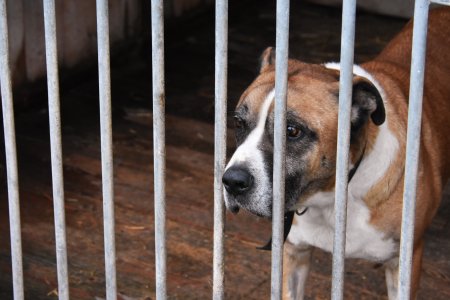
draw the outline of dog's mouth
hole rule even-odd
[[[248,172],[247,168],[240,165],[230,167],[224,175],[223,179],[224,187],[224,192],[226,207],[231,213],[236,214],[243,209],[254,215],[267,219],[271,219],[273,206],[273,189],[272,174],[266,170],[266,179],[255,176],[253,172]],[[301,196],[309,191],[313,183],[305,179],[305,175],[300,172],[295,172],[286,176],[285,180],[284,215],[296,210],[298,206]],[[247,180],[248,177],[253,180]]]
[[[272,195],[272,186],[267,191],[256,196],[253,188],[253,193],[242,195],[232,195],[226,188],[226,206],[229,211],[234,214],[237,214],[240,210],[242,208],[254,215],[267,219],[272,219],[273,200]],[[302,186],[300,179],[303,176],[287,177],[286,184],[285,204],[284,221],[283,223],[284,227],[283,243],[287,238],[291,228],[294,216],[296,213],[300,215],[306,212],[307,209],[303,208],[300,211],[296,210],[296,203],[299,196],[309,187],[309,183]],[[257,249],[271,251],[272,239],[270,238],[268,242],[263,247],[257,247]],[[259,206],[259,210],[255,208]],[[264,205],[261,203],[267,203]]]
[[[271,219],[272,205],[269,206],[269,210],[268,208],[267,211],[262,212],[255,209],[250,206],[245,204],[245,200],[244,203],[240,203],[242,202],[236,200],[233,196],[229,196],[226,204],[226,208],[232,213],[234,214],[238,214],[241,209],[241,208],[256,216],[267,219]]]
[[[270,202],[263,211],[257,210],[247,203],[251,203],[246,199],[242,199],[242,196],[235,197],[230,195],[227,195],[226,207],[228,211],[229,211],[233,214],[238,214],[240,211],[242,209],[258,217],[259,217],[271,220],[272,218],[273,206],[271,199]],[[296,212],[296,206],[294,201],[286,195],[285,211],[285,215],[291,212]]]
[[[231,204],[233,205],[229,205],[227,208],[231,213],[236,214],[240,211],[240,207],[236,204]]]

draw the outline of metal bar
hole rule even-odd
[[[165,107],[164,54],[164,27],[163,0],[151,0],[152,42],[152,65],[153,87],[153,135],[154,157],[154,188],[155,192],[154,196],[155,214],[155,254],[156,276],[156,298],[162,300],[167,298],[166,285],[166,226],[165,222],[166,216],[165,185],[165,173],[166,169],[165,162]]]
[[[352,93],[352,85],[354,54],[355,21],[356,7],[356,0],[345,0],[343,4],[342,21],[341,48],[341,62],[339,96],[338,135],[336,165],[335,202],[335,227],[333,248],[332,291],[332,299],[336,300],[343,299],[344,276],[345,260],[345,247],[347,208],[348,175],[350,132],[350,124]]]
[[[227,127],[226,123],[227,101],[227,74],[228,28],[228,0],[218,0],[216,3],[216,29],[215,38],[216,42],[215,55],[215,146],[214,191],[214,241],[213,264],[213,300],[224,300],[224,239],[225,213],[223,197],[223,185],[221,179],[224,171],[226,159],[226,141]]]
[[[13,286],[14,300],[20,300],[24,299],[23,269],[22,256],[21,229],[20,214],[18,175],[16,144],[14,118],[12,89],[11,84],[11,74],[9,62],[9,47],[7,21],[6,0],[0,0],[0,79],[2,103],[3,119],[7,173],[7,181],[9,208],[11,251]]]
[[[414,229],[417,179],[420,143],[422,108],[426,46],[429,0],[416,0],[415,5],[412,48],[411,74],[409,95],[408,121],[406,154],[404,188],[402,218],[399,266],[398,299],[410,299],[410,291],[411,275],[414,240]]]
[[[273,202],[272,225],[272,255],[271,278],[271,300],[281,299],[282,295],[283,251],[283,244],[285,193],[285,163],[286,129],[286,115],[288,68],[289,25],[289,0],[278,0],[276,11],[276,70],[274,120],[274,152],[273,183]]]
[[[57,52],[56,31],[55,0],[43,0],[44,12],[45,37],[46,51],[47,76],[50,131],[52,178],[55,231],[55,236],[57,263],[58,283],[58,295],[59,299],[69,299],[69,289],[67,259],[66,228],[65,218],[64,199],[63,168],[62,157],[61,130],[60,109],[58,70]]]
[[[102,175],[103,199],[104,245],[105,259],[106,295],[106,299],[111,300],[117,298],[116,266],[115,234],[114,209],[114,188],[113,165],[113,152],[112,131],[111,108],[111,90],[110,67],[109,15],[108,0],[96,0],[97,22],[98,50],[99,86],[100,116]]]

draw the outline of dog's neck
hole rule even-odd
[[[308,208],[306,207],[301,210],[291,211],[287,212],[284,217],[284,233],[283,242],[285,242],[292,226],[293,218],[294,218],[294,214],[296,214],[300,216],[307,212]],[[361,154],[359,159],[355,162],[354,166],[349,170],[348,175],[348,182],[349,184],[356,173],[364,157],[366,147],[364,145],[364,147]],[[271,237],[265,246],[257,247],[257,249],[271,251],[272,239]]]

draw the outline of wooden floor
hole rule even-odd
[[[169,299],[210,299],[212,290],[213,171],[213,30],[199,23],[190,30],[185,28],[182,36],[169,38],[167,48],[167,211],[168,287]],[[148,67],[131,54],[124,60],[116,59],[113,65],[113,111],[117,270],[118,288],[123,299],[154,299],[155,289],[154,259],[152,122],[150,74]],[[63,111],[62,120],[67,233],[71,299],[101,299],[105,297],[100,157],[96,74],[62,92]],[[57,289],[47,110],[42,107],[17,114],[17,126],[25,289],[26,299],[57,299]],[[270,235],[270,222],[241,212],[237,215],[227,214],[226,237],[226,299],[268,299],[270,292],[270,253],[254,249],[266,242]],[[255,74],[257,56],[264,47],[274,44],[274,8],[270,5],[249,4],[248,10],[256,11],[250,18],[233,12],[230,19],[230,56],[229,111],[233,109],[239,95]],[[296,56],[310,61],[333,60],[338,58],[340,10],[326,9],[302,3],[293,5],[291,51]],[[450,193],[446,192],[440,211],[427,235],[420,299],[450,299]],[[348,260],[346,266],[345,299],[384,299],[386,294],[383,267],[357,260]],[[405,21],[361,13],[358,18],[357,60],[363,60],[374,55],[401,26]],[[0,176],[0,299],[12,299],[12,293],[7,196],[4,169]],[[307,299],[328,299],[330,292],[331,256],[317,249],[307,288]],[[230,130],[229,154],[234,144]]]

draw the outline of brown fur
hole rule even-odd
[[[431,11],[429,17],[424,94],[423,101],[422,126],[415,222],[415,234],[413,263],[412,296],[416,295],[419,284],[423,246],[422,236],[429,225],[439,206],[442,190],[449,177],[450,167],[448,152],[450,148],[450,137],[446,132],[450,115],[450,48],[450,8],[439,8]],[[412,21],[404,29],[385,49],[375,60],[361,66],[376,78],[385,89],[389,102],[389,121],[393,130],[401,144],[401,150],[396,161],[392,164],[385,179],[374,187],[367,195],[366,202],[372,209],[372,223],[384,232],[393,232],[399,237],[401,227],[402,197],[404,174],[400,172],[404,167],[407,119],[407,106],[409,91],[409,86],[412,32]]]
[[[412,297],[416,295],[419,283],[423,245],[423,235],[435,214],[440,202],[441,192],[450,174],[450,136],[446,131],[450,117],[450,8],[441,8],[430,11],[423,106],[423,119],[418,179],[413,264]],[[360,66],[376,79],[385,91],[385,108],[390,131],[395,135],[399,143],[399,150],[382,180],[375,184],[363,199],[371,212],[371,224],[381,231],[398,240],[400,236],[405,157],[411,50],[412,22],[410,22],[375,59]],[[334,169],[336,161],[337,123],[338,102],[337,102],[339,73],[335,70],[326,69],[323,65],[312,65],[293,60],[289,60],[288,92],[287,101],[289,108],[301,113],[302,117],[313,130],[319,133],[319,142],[309,154],[308,176],[326,178],[326,183],[318,189],[307,190],[299,199],[300,204],[309,196],[318,191],[331,191],[334,187]],[[261,73],[242,96],[238,106],[244,103],[250,107],[250,111],[257,112],[265,96],[274,86],[274,53],[269,49],[263,53]],[[379,130],[377,126],[369,121],[362,130],[357,142],[351,145],[351,159],[353,163],[361,156],[364,148],[366,153],[370,153]],[[285,275],[304,263],[304,258],[309,257],[309,253],[294,254],[287,244],[285,254]],[[396,265],[387,267],[397,276]],[[328,165],[324,166],[324,157]]]

